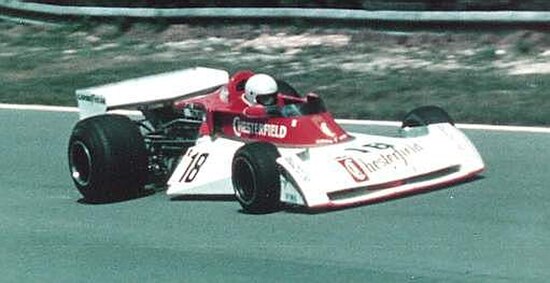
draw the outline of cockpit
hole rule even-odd
[[[327,111],[324,103],[320,96],[311,92],[305,96],[300,94],[291,86],[286,81],[277,80],[278,89],[277,102],[267,106],[263,105],[249,106],[245,108],[244,113],[246,116],[259,117],[297,117],[307,115],[319,114]]]

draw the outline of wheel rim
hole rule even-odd
[[[235,177],[234,182],[234,187],[236,195],[239,201],[247,205],[249,205],[254,201],[256,189],[256,184],[254,168],[250,162],[243,158],[239,158],[235,160],[235,169],[233,173]]]
[[[90,152],[87,146],[83,142],[79,141],[76,141],[71,144],[70,155],[70,163],[71,175],[73,179],[77,184],[81,186],[85,186],[89,185],[91,177],[92,171],[92,160]]]

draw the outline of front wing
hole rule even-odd
[[[312,207],[336,207],[362,203],[374,202],[420,192],[426,190],[450,185],[472,177],[484,170],[484,164],[475,147],[463,133],[449,124],[438,124],[419,129],[424,132],[419,135],[418,129],[414,129],[403,138],[394,138],[355,134],[355,141],[330,148],[314,149],[298,154],[283,156],[277,160],[284,169],[281,186],[281,198],[283,202]]]

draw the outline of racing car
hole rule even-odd
[[[443,187],[473,178],[484,170],[484,163],[472,142],[458,129],[445,111],[437,106],[424,106],[411,111],[402,119],[402,127],[393,135],[387,136],[348,132],[336,122],[319,95],[314,93],[300,94],[286,82],[277,79],[276,103],[270,106],[249,104],[246,99],[246,85],[256,73],[247,69],[230,75],[227,71],[202,67],[196,67],[76,90],[80,119],[74,127],[68,144],[68,158],[71,177],[84,199],[91,202],[105,202],[135,197],[151,186],[164,188],[171,198],[186,196],[234,196],[246,213],[264,213],[276,211],[286,207],[303,207],[307,209],[344,207],[375,202]]]

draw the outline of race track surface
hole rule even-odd
[[[466,131],[485,158],[488,168],[482,179],[428,193],[366,206],[311,214],[289,211],[265,215],[247,215],[240,212],[237,202],[225,200],[170,200],[163,192],[134,200],[112,204],[94,205],[82,203],[69,177],[66,160],[66,146],[71,129],[77,118],[75,113],[65,113],[0,110],[1,155],[0,204],[0,252],[1,282],[546,282],[550,276],[550,202],[548,164],[550,157],[550,134],[542,134]]]

